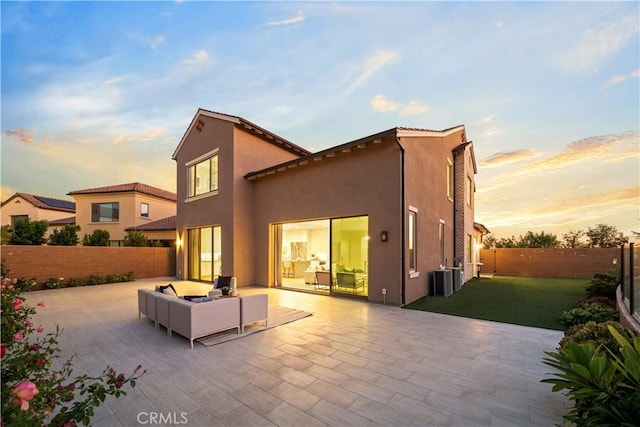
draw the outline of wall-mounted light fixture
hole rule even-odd
[[[384,242],[388,241],[388,231],[384,230],[385,231],[381,231],[380,238],[380,240]]]

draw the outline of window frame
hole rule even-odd
[[[453,201],[454,187],[453,165],[452,161],[448,158],[447,157],[446,176],[446,185],[447,197],[449,201]]]
[[[119,202],[99,202],[97,203],[91,203],[91,223],[119,223]],[[105,206],[107,205],[111,205],[111,212],[117,214],[116,216],[112,215],[110,220],[101,220],[102,216],[100,214],[101,209],[100,208],[101,206]],[[96,206],[98,207],[97,211],[95,210]]]
[[[445,247],[445,221],[440,219],[439,224],[438,234],[439,238],[439,258],[440,258],[439,262],[441,266],[446,266]]]
[[[409,206],[408,223],[407,225],[408,229],[407,251],[409,264],[408,263],[409,277],[415,277],[419,276],[418,267],[418,238],[417,225],[418,209],[412,206]]]
[[[143,202],[141,202],[140,207],[140,216],[143,218],[150,218],[150,208],[149,203]],[[146,210],[145,208],[146,206]]]
[[[473,207],[473,181],[471,177],[467,175],[466,177],[467,181],[467,190],[466,201],[468,206]]]
[[[219,148],[215,149],[196,158],[186,163],[185,164],[187,179],[186,200],[193,200],[218,194],[219,190]],[[199,192],[200,182],[198,172],[198,166],[202,167],[206,163],[208,163],[207,167],[208,171],[208,189]]]

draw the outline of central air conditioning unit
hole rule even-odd
[[[453,292],[455,292],[459,291],[462,285],[462,272],[461,268],[457,267],[453,267],[448,269],[451,270],[452,274]]]
[[[452,295],[453,291],[453,287],[452,270],[434,270],[433,285],[433,295],[446,297]]]

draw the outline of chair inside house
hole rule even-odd
[[[324,289],[329,290],[331,285],[331,273],[328,271],[316,271],[315,274],[314,289],[318,290],[319,289]]]
[[[355,273],[343,272],[336,272],[336,283],[338,290],[343,289],[348,289],[353,291],[353,293],[358,293],[358,288],[362,287],[364,292],[364,279],[357,279]]]
[[[289,261],[284,261],[283,264],[283,271],[282,276],[286,278],[293,278],[294,276],[294,271],[293,262]]]

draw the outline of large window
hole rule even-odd
[[[14,227],[15,227],[16,223],[21,220],[29,220],[29,216],[27,215],[12,215],[11,218],[11,226]]]
[[[188,197],[193,197],[209,193],[216,192],[218,189],[218,160],[217,149],[215,153],[203,160],[197,160],[187,165],[188,169]]]
[[[111,203],[93,203],[91,206],[92,210],[91,214],[92,222],[119,222],[119,202],[113,202]]]
[[[409,234],[408,239],[409,261],[409,271],[413,272],[417,271],[417,252],[416,248],[417,234],[416,224],[417,216],[417,210],[416,210],[410,208],[409,215],[409,221],[408,228]]]

